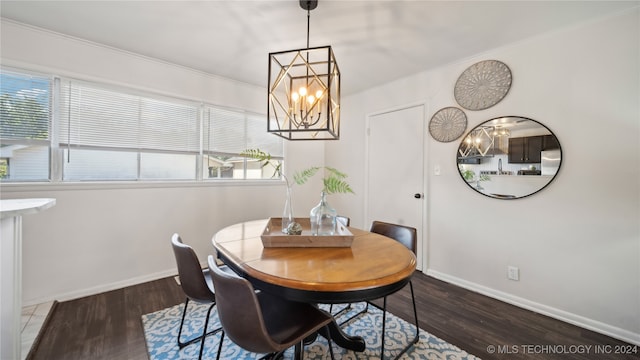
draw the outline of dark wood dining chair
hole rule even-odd
[[[171,241],[177,265],[179,278],[181,287],[186,296],[177,339],[178,345],[181,349],[200,340],[199,360],[202,358],[206,336],[214,334],[222,330],[222,328],[218,328],[211,331],[207,332],[210,314],[216,303],[215,293],[209,269],[202,269],[199,261],[195,252],[191,246],[184,244],[181,238],[178,234],[173,234]],[[181,340],[182,332],[188,307],[190,301],[202,304],[208,304],[209,306],[201,335],[184,341]]]
[[[248,280],[238,276],[221,271],[211,254],[208,258],[209,269],[216,289],[217,311],[221,325],[224,331],[220,340],[217,359],[219,359],[225,335],[241,348],[254,353],[267,353],[270,358],[276,358],[290,347],[295,346],[295,359],[303,359],[303,340],[320,331],[327,339],[332,360],[333,354],[328,326],[333,320],[333,316],[311,304],[290,301],[263,291],[256,292]]]
[[[406,247],[415,254],[417,249],[417,230],[412,227],[379,221],[373,221],[370,230],[370,232],[379,234],[394,239]],[[413,286],[411,280],[409,280],[415,323],[416,332],[415,336],[393,359],[397,359],[419,340],[419,326],[416,306]],[[383,297],[383,307],[382,332],[381,353],[380,358],[384,359],[384,351],[386,316],[386,309],[387,297]],[[365,307],[366,308],[342,322],[342,324],[346,323],[359,316],[367,312],[370,304],[377,307],[374,303],[367,302]]]

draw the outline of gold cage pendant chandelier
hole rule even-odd
[[[307,11],[307,47],[303,49],[269,53],[268,86],[268,132],[275,134],[289,140],[339,140],[340,122],[340,72],[331,46],[309,48],[310,11],[317,7],[317,0],[300,0],[300,6]]]

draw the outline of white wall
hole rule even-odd
[[[284,205],[285,187],[280,183],[260,186],[251,181],[239,183],[155,183],[151,188],[138,184],[50,184],[2,185],[1,198],[51,197],[56,199],[57,205],[45,212],[24,218],[23,301],[26,305],[52,300],[62,301],[177,273],[169,239],[174,232],[181,233],[185,242],[193,245],[204,265],[207,255],[213,253],[211,238],[220,228],[240,221],[281,215]],[[111,83],[214,104],[245,109],[265,114],[265,89],[214,76],[98,45],[2,20],[0,31],[2,64],[85,79]],[[291,176],[293,172],[312,165],[323,165],[324,153],[322,142],[306,143],[286,143],[285,152],[288,160],[284,170]],[[307,184],[295,187],[293,193],[295,216],[305,216],[318,201],[321,184],[317,178]]]
[[[468,188],[458,173],[455,159],[459,141],[440,143],[428,137],[426,164],[429,175],[426,192],[428,206],[426,239],[428,258],[427,273],[444,280],[620,338],[640,344],[640,170],[639,13],[637,8],[624,14],[541,36],[487,52],[454,64],[410,76],[343,100],[343,141],[327,144],[326,159],[352,173],[356,192],[362,194],[364,189],[365,119],[367,114],[425,100],[429,106],[426,123],[439,108],[457,105],[453,96],[453,87],[460,73],[479,60],[496,59],[506,63],[513,73],[513,86],[502,102],[484,111],[466,111],[469,130],[485,120],[504,115],[518,115],[539,120],[550,128],[559,138],[563,151],[562,167],[556,180],[539,194],[519,200],[498,200],[485,197]],[[357,202],[339,201],[335,205],[352,216],[355,226],[363,226],[363,196],[357,195]],[[520,282],[506,280],[507,265],[520,267]],[[432,168],[441,167],[441,176],[434,176]]]

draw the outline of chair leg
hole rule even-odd
[[[416,332],[415,337],[403,348],[401,352],[397,354],[393,359],[396,360],[401,356],[408,351],[408,349],[419,341],[419,325],[413,287],[411,281],[409,281],[410,288],[412,300],[415,324]],[[383,318],[382,339],[381,354],[380,358],[384,360],[384,340],[385,336],[386,304],[386,296],[383,302]]]
[[[419,341],[419,323],[418,319],[413,286],[410,279],[409,283],[411,294],[413,309],[415,324],[416,332],[415,336],[405,347],[401,352],[394,357],[394,360],[396,360],[406,352],[412,346]],[[380,359],[384,359],[384,348],[386,324],[386,309],[387,297],[384,297],[382,310],[383,314],[382,319],[381,350]],[[365,309],[355,314],[339,324],[339,326],[343,326],[344,324],[361,315],[368,312],[369,302],[366,303]],[[374,304],[374,306],[379,307]]]
[[[211,311],[215,305],[215,303],[212,303],[208,309],[203,330],[203,333],[201,337],[201,343],[198,360],[201,360],[204,348],[206,337],[210,333],[207,333],[208,324]],[[218,332],[222,330],[222,328],[218,328],[211,332],[212,334]],[[222,339],[221,338],[220,344],[222,343]]]
[[[216,360],[219,360],[222,348],[224,337],[225,333],[222,330],[221,337],[218,348],[218,352],[216,358]]]
[[[366,304],[364,309],[348,318],[345,320],[339,323],[339,327],[340,325],[341,327],[345,324],[358,317],[368,312],[369,304],[369,302],[365,302]],[[334,315],[334,317],[341,313],[339,311],[338,313]],[[351,307],[351,304],[349,304],[349,305],[346,309]]]
[[[179,348],[181,349],[186,346],[200,339],[197,337],[188,341],[184,342],[180,341],[182,331],[186,315],[189,302],[189,298],[187,297],[185,301],[183,312],[181,320],[179,330],[178,337],[177,339]]]
[[[187,315],[187,308],[189,305],[189,297],[184,302],[184,309],[182,312],[182,318],[180,321],[180,327],[178,330],[178,348],[181,349],[188,345],[190,345],[202,340],[202,335],[193,338],[183,342],[179,340],[182,336],[182,330],[184,327],[184,320]],[[203,333],[205,337],[216,333],[223,328],[219,328],[210,331],[207,333]],[[214,302],[209,309],[209,313],[211,310],[215,304]]]
[[[348,312],[351,308],[352,310],[352,304],[350,303],[348,304],[340,310],[335,313],[334,314],[332,310],[333,308],[333,304],[330,304],[329,313],[331,313],[334,318],[341,316],[342,314]]]
[[[295,344],[294,351],[295,351],[294,358],[296,360],[302,360],[304,357],[304,348],[303,341],[301,341]]]
[[[382,326],[381,343],[381,347],[380,360],[384,359],[385,334],[387,332],[385,331],[386,321],[386,307],[387,299],[386,295],[383,299],[383,307]]]
[[[294,351],[294,359],[297,360],[303,360],[304,358],[304,340],[295,344]],[[329,329],[327,327],[326,332],[326,337],[328,344],[330,356],[331,360],[334,360],[334,354],[332,346],[331,338]],[[273,358],[273,359],[277,358],[278,354],[280,354],[283,352],[276,354]]]
[[[277,360],[284,359],[284,352],[285,350],[281,351],[276,352],[278,353],[269,353],[260,358],[257,359],[259,360]]]
[[[327,332],[326,339],[328,343],[329,351],[331,360],[334,360],[334,353],[333,351],[331,337],[330,331],[327,327],[326,332]]]
[[[259,358],[258,360],[278,360],[283,359],[284,351],[280,351],[280,352],[273,353],[269,353]]]
[[[416,335],[414,339],[413,343],[417,343],[419,339],[419,333],[420,329],[418,321],[418,317],[417,312],[415,299],[413,286],[411,281],[409,281],[410,288],[412,299],[413,308],[415,323],[416,331]]]

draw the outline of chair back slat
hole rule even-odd
[[[219,318],[226,335],[236,344],[246,350],[258,353],[265,353],[278,351],[278,345],[273,342],[267,330],[258,299],[252,286],[249,281],[236,275],[230,274],[222,271],[213,260],[213,256],[209,256],[209,266],[214,285],[217,290],[216,303]]]
[[[374,233],[380,234],[396,240],[402,244],[415,254],[417,250],[417,231],[415,228],[407,226],[379,221],[373,221],[371,227],[370,231]]]
[[[212,289],[208,285],[196,254],[192,247],[183,243],[178,233],[172,236],[172,245],[178,269],[178,274],[183,291],[188,298],[197,302],[210,302],[215,301],[215,296]]]

